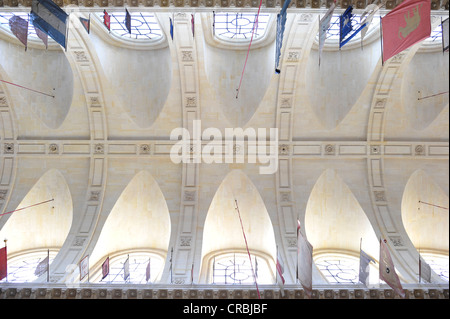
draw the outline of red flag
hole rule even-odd
[[[102,281],[109,273],[109,258],[108,256],[102,265]]]
[[[104,24],[110,32],[110,17],[108,13],[107,14],[106,10],[104,10]]]
[[[379,270],[379,274],[380,278],[384,281],[397,293],[403,298],[405,297],[405,293],[403,289],[398,276],[395,270],[394,264],[391,257],[387,246],[384,241],[380,240],[380,249]]]
[[[431,12],[431,2],[428,0],[406,0],[387,14],[382,20],[382,29],[383,61],[385,61],[418,42],[429,37],[431,33],[431,20],[430,16]]]
[[[191,25],[193,37],[194,37],[195,24],[194,21],[194,16],[195,15],[191,14]]]
[[[7,276],[7,249],[8,248],[4,247],[0,249],[0,280],[1,280]]]
[[[28,21],[18,16],[14,16],[9,19],[9,23],[11,31],[25,46],[25,51],[27,48],[28,28]]]
[[[40,28],[34,27],[36,34],[43,42],[45,44],[46,50],[48,47],[48,37],[47,33],[44,32],[39,29]]]

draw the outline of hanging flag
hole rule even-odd
[[[130,274],[129,265],[129,254],[123,266],[124,274],[124,281],[125,281],[129,278]]]
[[[283,38],[285,27],[287,16],[287,9],[291,1],[292,0],[285,0],[285,1],[282,8],[280,12],[277,16],[277,23],[276,42],[275,63],[275,72],[279,74],[281,71],[280,61],[282,42],[283,42]]]
[[[79,17],[79,19],[81,23],[89,35],[90,31],[90,16],[89,14],[89,19],[83,18],[84,17]]]
[[[49,270],[49,255],[47,255],[47,257],[42,260],[37,266],[34,274],[39,277],[40,276]]]
[[[12,33],[16,36],[19,41],[25,45],[25,52],[27,49],[28,27],[28,21],[18,16],[14,16],[9,19],[9,25]]]
[[[442,22],[441,23],[442,36],[443,50],[444,52],[448,52],[449,50],[449,17]]]
[[[339,44],[340,42],[340,47],[342,47],[342,43],[346,37],[353,29],[352,23],[353,15],[352,13],[353,7],[350,5],[339,18],[340,32],[340,37]]]
[[[313,248],[311,244],[304,238],[300,231],[300,221],[298,221],[297,234],[297,252],[298,256],[297,273],[298,278],[304,289],[306,294],[310,298],[312,295],[312,256]]]
[[[331,20],[334,10],[336,6],[336,2],[334,1],[322,19],[320,19],[319,24],[319,67],[320,65],[321,57],[323,49],[324,44],[326,39],[327,30],[329,29]]]
[[[194,20],[194,14],[191,14],[191,24],[192,34],[194,38],[195,25]]]
[[[369,267],[370,262],[375,262],[375,260],[365,253],[361,248],[360,252],[360,256],[359,275],[359,282],[363,283],[367,288],[369,281],[369,273],[370,265]]]
[[[172,41],[173,41],[173,32],[174,28],[173,27],[173,23],[172,18],[169,17],[170,21],[170,33]]]
[[[382,31],[382,56],[383,62],[415,44],[429,37],[431,33],[431,1],[427,0],[405,0],[399,5],[385,16],[381,19]]]
[[[65,13],[60,7],[50,0],[32,0],[32,7],[30,15],[33,25],[39,29],[44,32],[52,38],[58,43],[65,48],[67,43],[67,20],[68,14]]]
[[[103,280],[109,273],[109,255],[103,263],[102,266],[102,279],[100,280]]]
[[[426,263],[419,255],[419,280],[420,282],[420,278],[424,279],[426,282],[431,283],[431,268],[428,263]]]
[[[2,248],[0,248],[0,280],[5,279],[3,278],[7,277],[7,248],[6,246]]]
[[[369,4],[364,10],[360,17],[360,25],[364,25],[366,26],[362,28],[361,33],[361,44],[369,28],[375,14],[379,9],[379,5],[372,3],[374,4]]]
[[[150,266],[151,268],[151,262],[150,257],[146,268],[146,282],[148,282],[149,281],[151,277],[151,273],[150,270],[151,272]]]
[[[284,273],[284,264],[282,260],[278,250],[277,249],[277,253],[276,274],[276,279],[277,283],[280,288],[280,292],[283,297],[284,295],[284,288],[285,280],[283,275]]]
[[[88,255],[86,255],[80,262],[79,266],[80,268],[80,281],[84,279],[89,273],[89,262]]]
[[[108,30],[109,32],[110,30],[110,16],[106,11],[105,9],[104,11],[103,22],[106,27]]]
[[[126,8],[125,24],[126,28],[131,35],[131,16],[127,9]]]
[[[48,48],[48,35],[35,26],[34,27],[35,31],[37,36],[42,40],[47,50]]]
[[[386,240],[382,241],[380,238],[380,247],[379,270],[379,275],[380,279],[384,281],[399,295],[403,298],[405,297],[405,293],[403,289],[400,281],[395,269],[388,247],[385,242]]]

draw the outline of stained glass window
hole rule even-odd
[[[0,283],[5,282],[30,282],[34,281],[39,277],[35,275],[36,269],[40,262],[46,258],[48,254],[46,249],[45,251],[29,253],[16,257],[9,259],[8,257],[7,270],[8,272],[7,277],[0,281]],[[58,252],[53,251],[49,251],[49,263],[51,269],[51,264],[57,253]]]
[[[266,260],[263,258],[257,256],[251,255],[251,263],[248,255],[243,253],[231,253],[217,256],[213,259],[212,266],[212,284],[255,284],[255,275],[257,284],[269,284],[273,283],[273,276]]]
[[[234,13],[230,12],[226,13],[214,13],[214,34],[220,38],[242,40],[251,40],[253,29],[255,24],[255,28],[253,38],[254,40],[264,36],[270,19],[270,14],[259,14],[257,24],[255,22],[257,17],[257,13]]]
[[[164,264],[164,261],[162,257],[156,254],[146,253],[134,253],[127,255],[123,255],[114,258],[110,258],[109,274],[102,280],[101,268],[93,280],[94,281],[102,283],[117,283],[121,284],[125,283],[140,284],[144,284],[157,282],[161,276]],[[128,257],[129,259],[129,278],[124,278],[125,271],[124,265]],[[146,280],[147,269],[149,269],[150,279]]]

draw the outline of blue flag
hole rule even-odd
[[[342,16],[340,16],[340,41],[339,46],[340,48],[350,41],[353,37],[364,29],[370,24],[372,16],[368,21],[367,19],[362,22],[357,28],[354,32],[349,35],[350,32],[353,31],[353,27],[352,23],[353,17],[352,10],[352,6],[349,6]]]
[[[128,32],[129,33],[131,33],[131,16],[127,9],[126,10],[125,25]]]
[[[342,44],[343,41],[347,35],[347,34],[353,30],[352,23],[352,19],[353,15],[352,13],[353,7],[351,6],[350,5],[340,17],[340,46],[341,48]]]
[[[32,22],[34,26],[47,34],[58,43],[66,49],[67,33],[67,21],[68,15],[58,6],[50,0],[32,0],[32,7],[30,15]]]
[[[169,17],[170,21],[170,32],[171,38],[173,41],[173,23],[172,18]]]
[[[280,73],[280,68],[281,68],[279,64],[282,44],[284,31],[286,22],[287,10],[288,7],[291,1],[292,0],[285,0],[285,1],[282,8],[280,12],[277,16],[277,24],[276,43],[275,64],[275,69],[276,73]]]

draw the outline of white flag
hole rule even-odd
[[[419,274],[420,278],[421,278],[430,283],[431,283],[431,268],[419,255]]]
[[[385,241],[380,240],[380,252],[379,269],[379,273],[380,279],[384,281],[398,294],[403,298],[405,297],[405,293],[403,289],[398,276],[395,270],[394,264],[391,257],[389,252],[388,247],[385,243]]]
[[[329,30],[331,20],[334,10],[336,6],[335,2],[333,2],[324,17],[321,18],[319,22],[319,67],[320,65],[321,57],[323,48],[325,41],[328,28]]]
[[[359,281],[365,285],[367,287],[368,285],[370,262],[375,262],[374,260],[361,249],[360,252],[360,257],[359,276]]]
[[[37,266],[34,273],[36,276],[40,276],[43,274],[47,271],[48,271],[49,260],[49,256],[47,254],[47,257],[42,260]]]
[[[371,23],[373,19],[375,13],[378,11],[379,7],[377,4],[369,4],[365,9],[361,15],[360,18],[360,23],[361,25],[366,24],[366,25],[361,31],[361,41],[363,41],[363,39],[368,30]]]
[[[298,256],[297,275],[300,282],[307,296],[311,299],[312,293],[312,256],[313,248],[311,244],[303,237],[300,231],[300,221],[298,221],[297,234],[297,240],[298,250],[297,252]]]
[[[129,266],[129,256],[128,256],[125,262],[123,267],[124,271],[124,281],[126,281],[130,275]]]

